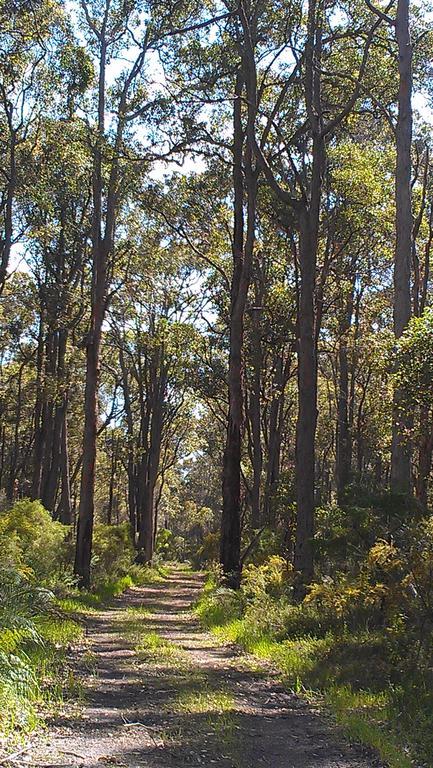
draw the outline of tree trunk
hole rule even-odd
[[[107,266],[105,249],[101,246],[95,255],[96,259],[96,284],[94,305],[92,309],[91,327],[88,337],[86,356],[86,378],[85,395],[83,451],[82,466],[75,561],[75,573],[79,579],[79,585],[86,588],[90,587],[90,566],[91,560],[94,514],[95,466],[96,461],[97,439],[98,395],[100,350],[103,320],[105,311],[106,270]]]
[[[138,519],[139,523],[138,538],[139,562],[151,563],[153,558],[154,544],[155,491],[158,474],[161,453],[163,410],[167,381],[167,372],[164,367],[163,362],[164,352],[162,348],[158,352],[157,358],[153,362],[153,370],[151,374],[151,387],[152,395],[151,399],[150,430],[148,445],[148,449],[143,458],[142,469],[144,479],[140,496]]]
[[[396,19],[396,35],[398,47],[399,88],[398,99],[398,114],[396,130],[396,147],[397,153],[395,183],[396,213],[396,241],[394,271],[394,331],[396,339],[400,338],[408,323],[411,315],[411,306],[410,265],[412,250],[411,154],[412,132],[412,49],[409,25],[409,0],[398,0]],[[405,411],[402,393],[397,388],[394,393],[392,450],[391,463],[391,487],[394,492],[408,494],[411,490],[411,468],[409,435],[411,419]]]
[[[236,588],[239,584],[240,577],[241,497],[241,454],[243,423],[242,352],[243,338],[243,312],[239,312],[238,301],[243,264],[244,224],[243,199],[243,178],[242,165],[244,134],[242,126],[242,110],[241,99],[243,88],[243,77],[239,72],[236,81],[233,122],[234,130],[233,155],[234,221],[233,248],[233,271],[231,291],[228,386],[228,396],[229,406],[223,468],[223,504],[221,526],[220,561],[228,581]]]
[[[63,414],[62,434],[61,455],[61,476],[62,486],[60,502],[58,510],[58,517],[61,523],[65,525],[70,525],[72,521],[72,509],[70,487],[70,474],[69,459],[68,436],[67,411],[67,395],[65,395]]]
[[[308,7],[308,27],[305,48],[305,75],[304,88],[306,108],[312,138],[311,157],[311,176],[308,199],[301,202],[299,209],[299,257],[300,291],[298,302],[298,413],[296,429],[296,491],[297,513],[294,564],[296,573],[295,596],[300,600],[305,593],[305,586],[313,579],[314,565],[313,545],[315,502],[315,441],[317,418],[317,347],[318,329],[316,325],[316,310],[315,303],[317,258],[323,178],[326,159],[326,147],[323,130],[321,79],[322,25],[322,7],[314,0],[310,0]]]
[[[44,378],[45,356],[44,325],[44,310],[41,309],[39,325],[37,360],[36,389],[35,414],[35,432],[33,456],[33,467],[31,496],[33,500],[40,499],[41,493],[42,467],[44,448],[44,433],[43,416],[44,394]]]
[[[299,245],[300,289],[298,323],[298,414],[296,430],[296,489],[297,511],[295,553],[294,565],[299,579],[296,591],[298,596],[303,596],[304,586],[313,579],[313,548],[315,500],[314,496],[315,482],[315,439],[317,416],[317,360],[315,318],[315,282],[319,212],[318,207],[311,216],[308,210],[302,209],[300,216],[300,238]]]
[[[251,321],[252,327],[251,354],[252,380],[250,384],[249,407],[249,420],[251,428],[251,452],[253,475],[253,481],[251,491],[251,527],[256,530],[261,524],[261,496],[263,460],[261,425],[261,388],[262,366],[261,331],[261,322],[263,295],[261,276],[257,279],[261,284],[256,283],[255,298],[255,306],[252,311]]]
[[[128,491],[128,509],[131,534],[134,545],[136,545],[137,533],[137,499],[136,476],[136,467],[134,453],[134,425],[132,412],[129,377],[128,370],[126,365],[124,353],[122,348],[119,349],[119,362],[122,374],[122,387],[124,402],[127,431],[128,456],[127,463]]]
[[[17,484],[18,482],[16,474],[19,451],[19,446],[20,440],[19,429],[21,421],[22,403],[22,379],[24,368],[24,363],[19,367],[18,378],[18,385],[17,400],[15,416],[14,435],[10,462],[8,482],[6,491],[7,499],[10,501],[14,501],[17,496]]]
[[[67,333],[66,329],[62,329],[57,332],[56,357],[57,355],[56,368],[56,387],[54,416],[52,426],[52,433],[50,443],[50,456],[47,456],[47,462],[48,468],[43,490],[42,498],[45,508],[53,513],[59,486],[61,463],[62,441],[62,433],[64,421],[64,414],[66,407],[65,395],[66,381],[65,361],[67,342]]]
[[[280,471],[281,449],[281,443],[283,420],[284,402],[285,398],[284,393],[286,382],[287,374],[283,369],[289,365],[284,366],[283,353],[277,355],[274,363],[275,369],[273,381],[273,389],[275,393],[270,405],[269,414],[267,453],[266,478],[264,497],[264,522],[269,525],[274,523],[272,512],[272,498],[278,483]]]
[[[336,464],[337,496],[339,504],[343,502],[345,490],[350,481],[351,463],[351,438],[349,428],[349,374],[348,351],[348,336],[351,327],[353,308],[353,298],[354,286],[352,282],[352,288],[343,299],[343,307],[339,325],[338,376],[337,431],[337,459]]]
[[[17,133],[12,127],[12,113],[14,108],[9,101],[7,108],[7,116],[9,125],[10,137],[10,149],[8,175],[8,180],[4,210],[4,230],[3,235],[0,239],[0,297],[2,294],[5,286],[13,241],[13,213],[17,176],[16,152],[17,140]]]
[[[110,5],[106,3],[104,29],[100,36],[100,50],[98,92],[98,126],[94,156],[92,184],[93,213],[92,228],[92,311],[86,349],[86,375],[84,417],[83,450],[75,560],[74,569],[81,587],[89,587],[94,517],[95,470],[97,444],[97,430],[100,353],[102,330],[107,301],[108,259],[113,250],[117,196],[118,151],[120,146],[123,126],[122,117],[119,117],[114,154],[111,165],[105,204],[103,205],[104,192],[102,146],[105,138],[105,108],[106,92],[105,88],[107,49],[105,34],[106,24]],[[102,225],[105,211],[105,234],[102,236]]]

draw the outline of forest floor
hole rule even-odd
[[[374,757],[358,747],[346,745],[333,724],[304,699],[285,691],[272,667],[241,652],[232,645],[219,645],[213,636],[203,631],[190,608],[203,587],[203,576],[173,568],[164,582],[132,589],[88,620],[86,647],[73,650],[72,660],[82,693],[80,703],[66,705],[49,720],[46,728],[12,763],[16,766],[25,766],[101,768],[104,764],[116,767],[171,768],[210,766],[229,768],[370,768],[380,765]]]

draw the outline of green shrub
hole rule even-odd
[[[24,499],[15,503],[13,507],[0,513],[0,542],[1,550],[0,561],[3,567],[17,566],[24,572],[31,574],[40,582],[53,584],[68,571],[68,562],[70,558],[69,528],[57,522],[53,521],[49,513],[40,502]]]
[[[201,545],[193,552],[191,560],[193,567],[197,569],[213,562],[217,562],[219,558],[220,536],[219,531],[205,534]]]
[[[126,576],[134,561],[135,553],[131,537],[129,523],[125,523],[118,525],[96,524],[94,531],[92,561],[92,581],[96,588],[109,581],[114,581],[119,577]]]
[[[2,567],[0,573],[0,730],[3,735],[18,730],[29,730],[36,725],[38,705],[43,697],[62,694],[56,681],[54,689],[49,690],[48,680],[56,680],[64,670],[63,647],[82,634],[82,629],[75,621],[61,618],[58,613],[53,595],[48,589],[36,585],[29,575],[11,567],[6,570]]]
[[[184,537],[179,535],[175,535],[172,531],[166,528],[160,528],[157,533],[155,544],[155,555],[159,558],[168,561],[181,561],[184,559],[186,552],[186,541]]]
[[[277,555],[272,555],[266,561],[259,565],[249,564],[243,569],[242,580],[242,591],[248,599],[253,599],[263,595],[269,595],[276,598],[288,594],[291,590],[293,582],[293,568],[285,559]]]
[[[218,587],[213,591],[209,591],[199,603],[197,607],[197,612],[201,620],[205,626],[210,627],[223,624],[228,623],[234,619],[240,618],[243,612],[243,608],[242,597],[240,593],[223,587]]]

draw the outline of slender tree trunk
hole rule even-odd
[[[351,440],[349,428],[349,373],[348,350],[348,336],[351,326],[353,307],[353,292],[354,288],[353,284],[348,296],[343,298],[343,309],[339,324],[338,377],[338,397],[337,410],[338,414],[337,425],[337,458],[336,467],[337,489],[337,497],[340,504],[343,502],[344,492],[350,480],[351,464]]]
[[[46,502],[46,490],[49,481],[51,466],[54,429],[55,391],[57,364],[58,340],[58,335],[56,331],[51,328],[48,329],[46,344],[45,367],[45,378],[44,382],[45,386],[42,419],[43,434],[42,439],[42,444],[43,448],[40,497],[45,506]]]
[[[295,553],[295,568],[299,575],[298,596],[302,595],[304,586],[313,579],[313,549],[315,494],[315,440],[317,417],[317,359],[315,321],[315,281],[319,210],[315,210],[313,218],[306,209],[302,211],[300,217],[300,235],[299,256],[301,284],[300,288],[298,327],[298,414],[296,432],[296,489],[297,511]]]
[[[66,525],[70,525],[72,521],[72,510],[70,486],[70,470],[69,459],[68,436],[67,411],[67,395],[65,395],[63,414],[62,434],[61,455],[61,478],[62,486],[60,502],[58,512],[58,517],[61,523]]]
[[[109,493],[109,497],[107,509],[107,524],[110,525],[112,524],[113,509],[114,489],[116,468],[116,463],[114,453],[114,446],[112,446],[112,451],[110,472]]]
[[[53,422],[52,434],[50,442],[51,454],[47,459],[48,469],[44,486],[42,500],[46,509],[53,512],[59,487],[60,474],[61,468],[62,434],[66,404],[65,399],[66,377],[65,363],[67,343],[67,333],[66,329],[62,329],[57,332],[57,343],[56,348],[57,356],[56,389],[55,406]]]
[[[124,354],[123,349],[120,347],[119,356],[119,362],[122,374],[122,384],[127,430],[128,457],[127,462],[128,492],[128,509],[132,540],[135,546],[137,535],[137,499],[136,476],[136,468],[134,454],[134,425],[132,413],[129,377]]]
[[[88,335],[86,354],[86,376],[84,418],[83,452],[76,548],[75,563],[75,572],[79,579],[80,586],[88,588],[90,584],[90,567],[92,548],[94,513],[95,468],[97,444],[97,428],[100,348],[101,344],[102,325],[105,312],[106,260],[105,248],[100,247],[95,255],[96,259],[96,284],[94,305],[92,311],[91,329]]]
[[[263,294],[261,286],[256,285],[255,298],[255,307],[252,312],[252,343],[251,347],[252,363],[252,380],[250,384],[249,409],[249,419],[251,427],[251,448],[253,475],[253,481],[251,491],[251,525],[254,530],[261,525],[261,497],[263,462],[262,438],[261,429],[261,388],[262,366],[261,331],[261,321]]]
[[[269,410],[268,438],[267,451],[266,479],[264,497],[264,521],[268,524],[273,524],[272,505],[272,498],[278,483],[280,471],[282,426],[284,405],[284,393],[285,383],[283,353],[275,358],[275,371],[273,381],[273,389],[276,393],[271,402]]]
[[[153,558],[154,544],[155,498],[155,493],[161,454],[163,409],[167,380],[167,373],[163,366],[162,359],[164,354],[162,348],[153,366],[151,389],[153,393],[150,425],[149,446],[143,462],[144,483],[139,513],[138,547],[139,553],[138,558],[140,562],[151,563]]]
[[[412,49],[409,25],[409,0],[398,0],[396,19],[396,35],[398,48],[399,89],[398,98],[398,114],[396,130],[396,146],[397,154],[395,184],[396,210],[396,241],[394,271],[394,332],[397,339],[403,334],[411,315],[411,305],[410,266],[412,250],[411,154],[412,132]],[[394,492],[408,494],[411,490],[411,468],[409,435],[411,420],[405,411],[402,393],[397,388],[394,394],[393,413],[393,429],[391,467],[391,486]]]
[[[3,488],[3,480],[5,473],[5,464],[6,442],[6,427],[2,426],[0,430],[1,439],[0,462],[0,488]]]
[[[44,448],[44,434],[43,415],[44,393],[45,342],[44,341],[44,310],[41,309],[39,325],[37,361],[36,388],[35,415],[35,433],[33,457],[33,468],[31,498],[35,500],[40,499],[41,493],[42,467]]]
[[[17,478],[16,474],[19,452],[19,441],[20,443],[19,429],[21,421],[22,403],[22,379],[24,367],[23,363],[20,367],[18,374],[18,386],[16,410],[15,416],[14,435],[10,462],[9,475],[6,494],[9,501],[13,501],[17,496]]]
[[[242,350],[243,342],[243,312],[239,303],[239,295],[244,255],[243,249],[244,243],[243,182],[242,164],[244,136],[241,113],[242,109],[241,100],[243,88],[243,76],[238,72],[236,83],[234,109],[233,175],[234,200],[233,271],[231,294],[228,387],[229,409],[223,467],[223,505],[221,527],[221,540],[220,559],[225,575],[234,587],[238,587],[240,578],[241,498],[241,455],[243,424]]]

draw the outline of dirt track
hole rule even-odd
[[[84,659],[90,660],[88,651],[78,663],[83,676],[84,706],[51,722],[47,731],[19,761],[20,765],[36,765],[55,768],[75,765],[84,768],[100,768],[104,765],[152,768],[172,768],[206,766],[230,768],[372,768],[380,764],[359,749],[343,745],[330,724],[298,697],[285,691],[274,672],[265,665],[259,665],[233,647],[217,645],[213,637],[202,631],[189,609],[201,589],[202,577],[174,570],[166,582],[129,591],[109,609],[100,612],[89,624],[89,644],[95,669],[90,672],[83,669]],[[168,642],[161,651],[149,649],[143,654],[135,652],[136,642],[127,630],[130,617],[143,606],[151,612],[138,620],[144,631],[155,633]]]

